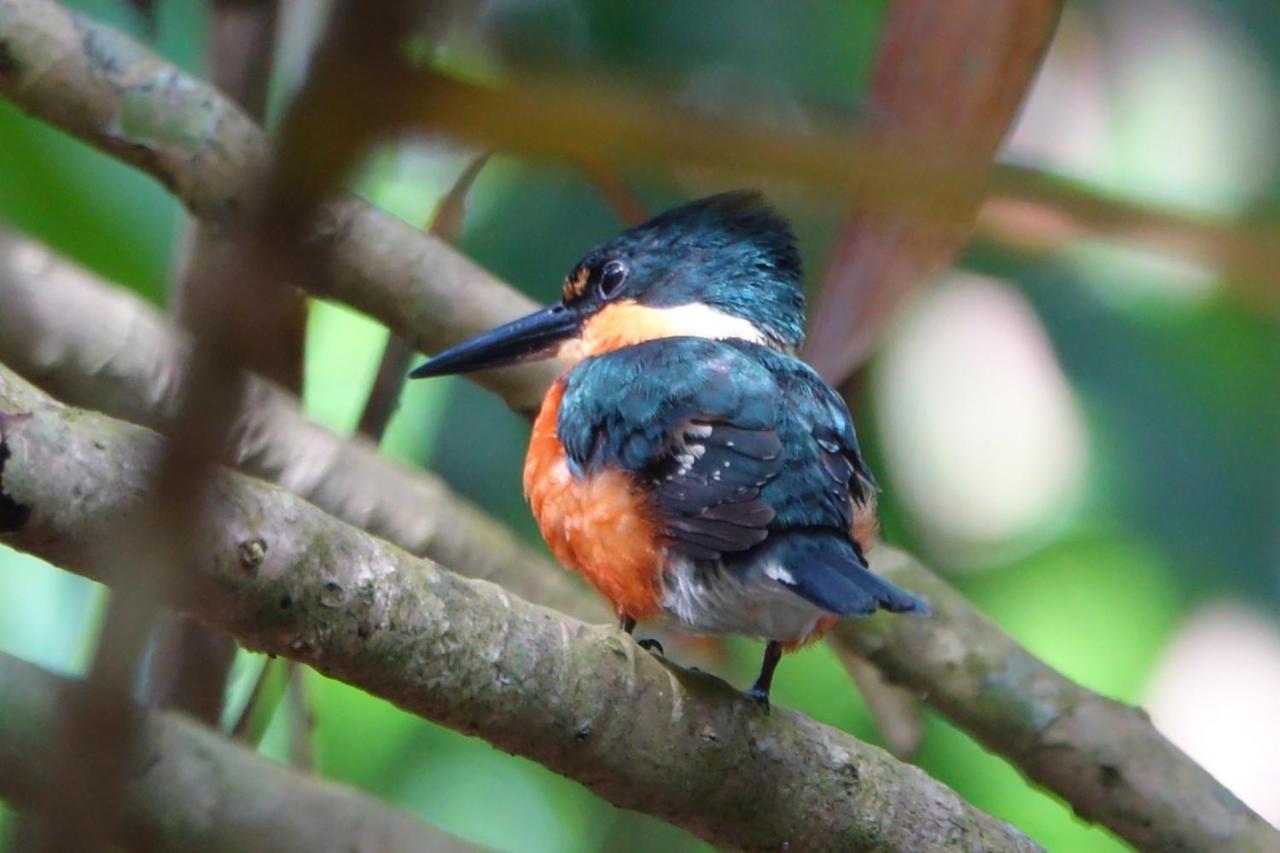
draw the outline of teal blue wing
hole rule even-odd
[[[802,362],[765,348],[740,342],[677,338],[641,344],[581,362],[568,377],[557,427],[571,466],[581,474],[605,467],[620,467],[637,477],[653,494],[654,505],[674,546],[692,558],[713,559],[760,545],[770,533],[795,527],[827,528],[847,533],[852,525],[853,501],[866,498],[871,478],[860,458],[852,424],[842,400]]]

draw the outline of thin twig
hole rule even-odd
[[[259,745],[287,690],[288,663],[277,658],[267,658],[258,672],[240,713],[228,732],[231,737],[254,747]]]
[[[153,707],[180,710],[209,724],[216,724],[221,716],[227,680],[235,658],[236,646],[233,639],[222,632],[204,625],[187,615],[167,612],[160,617],[148,664],[145,684],[147,704]]]
[[[890,212],[941,224],[971,221],[974,201],[990,196],[1023,199],[1069,212],[1099,235],[1158,233],[1168,238],[1157,247],[1195,246],[1207,248],[1226,271],[1274,282],[1280,249],[1257,229],[1101,195],[1086,186],[1028,168],[993,164],[962,146],[955,147],[929,136],[871,135],[849,127],[820,127],[807,134],[749,126],[690,112],[629,91],[602,91],[575,80],[526,80],[497,87],[479,85],[425,70],[415,82],[414,130],[446,135],[469,144],[497,146],[515,153],[573,159],[601,154],[635,163],[689,162],[751,178],[790,180],[827,195],[856,198],[865,210]]]
[[[312,744],[312,736],[315,721],[306,682],[306,668],[290,660],[288,669],[289,683],[287,708],[289,712],[289,757],[291,765],[301,770],[309,771],[313,769],[314,759]]]
[[[592,181],[608,201],[619,221],[625,226],[630,227],[640,224],[649,218],[649,214],[618,172],[606,163],[598,159],[584,157],[579,159],[578,166]]]
[[[412,364],[416,351],[410,343],[398,334],[389,332],[376,373],[357,426],[357,433],[376,443],[380,442],[398,406],[408,372]]]
[[[379,444],[400,399],[408,370],[415,352],[413,345],[401,336],[392,332],[388,336],[375,378],[357,427],[357,432]],[[427,232],[449,244],[455,244],[460,236],[464,220],[466,197],[483,167],[489,160],[492,152],[483,152],[472,159],[438,203],[426,227]]]
[[[853,652],[846,644],[832,643],[834,649],[862,695],[875,720],[886,745],[890,752],[900,759],[909,760],[914,757],[923,739],[924,719],[919,700],[912,692],[886,681],[882,673],[866,659]]]

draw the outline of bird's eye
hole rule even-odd
[[[628,273],[628,267],[620,260],[611,260],[606,263],[601,270],[597,287],[600,295],[604,299],[611,299],[619,293]]]

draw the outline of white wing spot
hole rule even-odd
[[[795,581],[794,576],[784,567],[777,563],[769,563],[764,568],[764,572],[767,577],[785,584],[794,585]]]

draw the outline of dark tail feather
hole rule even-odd
[[[839,534],[822,532],[774,533],[756,559],[763,572],[810,602],[833,613],[844,616],[868,615],[882,609],[897,613],[928,614],[929,608],[923,601],[871,572],[853,544]]]

